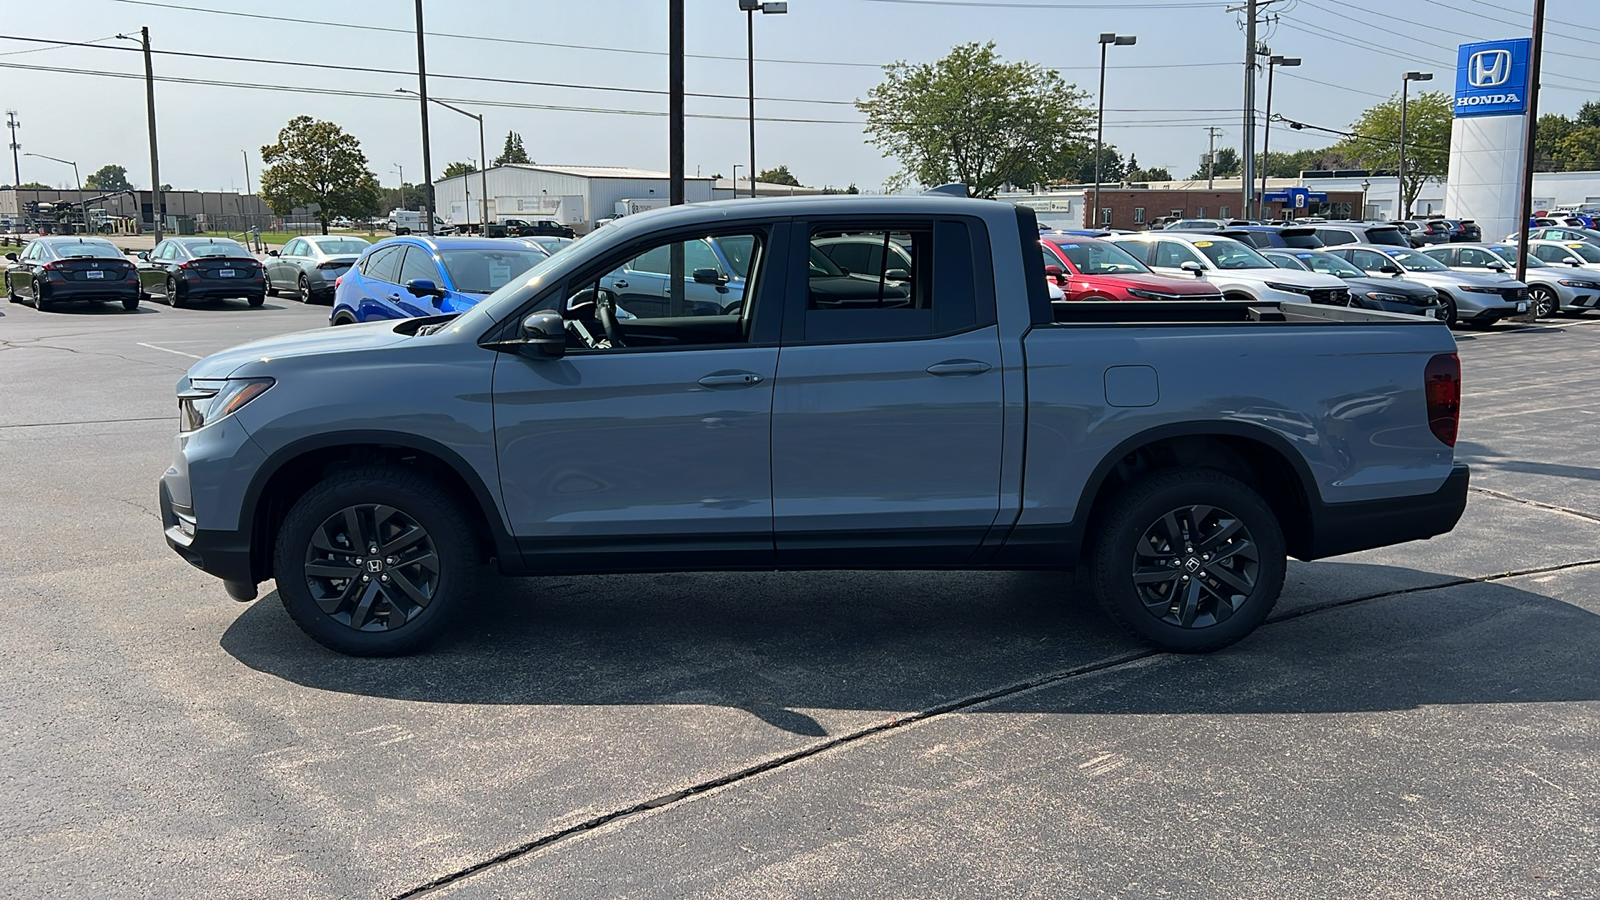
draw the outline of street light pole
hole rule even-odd
[[[749,139],[750,159],[748,173],[751,179],[751,198],[757,197],[755,90],[754,78],[753,29],[754,14],[757,10],[765,14],[787,14],[787,0],[776,2],[772,0],[739,0],[739,8],[747,13],[747,54],[749,97]]]
[[[1103,151],[1103,131],[1104,95],[1107,47],[1113,45],[1122,46],[1133,45],[1138,40],[1136,36],[1111,33],[1100,33],[1099,38],[1101,54],[1097,103],[1097,129],[1094,166],[1093,212],[1091,220],[1085,227],[1095,228],[1100,226],[1100,199],[1101,167]]]
[[[732,190],[734,199],[737,199],[738,195],[737,176],[737,170],[743,166],[740,164],[735,164],[732,166],[733,178]]]
[[[1413,81],[1431,81],[1434,74],[1412,71],[1404,74],[1403,78],[1401,120],[1401,136],[1399,150],[1398,189],[1396,209],[1400,214],[1396,218],[1408,220],[1411,216],[1411,211],[1405,188],[1405,173],[1407,130],[1407,112],[1409,83]]]
[[[483,115],[472,113],[436,98],[423,98],[429,101],[473,119],[477,122],[480,135],[480,158],[484,163],[477,168],[480,174],[480,227],[486,227],[487,203],[487,183],[486,172],[487,162]],[[408,89],[398,88],[396,92],[416,95],[417,93]],[[470,213],[470,201],[468,207]]]
[[[87,231],[87,220],[82,205],[82,186],[78,166],[76,162],[37,153],[28,152],[21,155],[25,155],[41,158],[72,166],[74,172],[75,182],[77,186],[77,204],[81,221]]]
[[[1258,218],[1265,219],[1265,197],[1269,172],[1268,155],[1273,89],[1273,76],[1276,66],[1295,67],[1302,65],[1302,59],[1271,54],[1268,59],[1268,81],[1263,129],[1261,190],[1262,196],[1259,202]]]

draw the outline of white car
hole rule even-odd
[[[1247,244],[1230,238],[1212,235],[1175,233],[1164,230],[1133,235],[1117,235],[1105,239],[1119,245],[1161,275],[1205,278],[1221,290],[1226,300],[1314,303],[1348,305],[1349,286],[1340,278],[1330,275],[1279,268]]]
[[[1600,270],[1600,247],[1580,241],[1561,241],[1536,239],[1529,242],[1530,250],[1535,258],[1554,265],[1564,265],[1593,270]]]

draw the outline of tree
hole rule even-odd
[[[1572,129],[1571,133],[1560,139],[1556,146],[1556,157],[1566,171],[1585,171],[1600,168],[1600,127],[1592,126],[1582,126]]]
[[[473,173],[477,171],[476,166],[469,162],[459,161],[448,164],[443,171],[442,177],[446,178]]]
[[[1447,174],[1454,112],[1452,99],[1445,92],[1431,91],[1411,97],[1407,107],[1406,166],[1399,215],[1408,215],[1424,183],[1431,178],[1442,178]],[[1373,171],[1382,170],[1399,174],[1401,99],[1396,96],[1365,111],[1349,128],[1356,135],[1339,145],[1362,167]]]
[[[1130,154],[1128,162],[1128,169],[1123,178],[1130,182],[1145,182],[1168,181],[1173,180],[1169,170],[1163,167],[1155,167],[1147,169],[1140,167],[1134,154]]]
[[[1062,149],[1067,163],[1061,177],[1072,183],[1092,184],[1095,178],[1094,145],[1088,142],[1072,144]],[[1115,145],[1102,144],[1100,176],[1103,183],[1118,183],[1125,180],[1128,167]],[[1052,179],[1038,179],[1036,183],[1049,183]]]
[[[127,172],[124,166],[108,164],[103,166],[88,176],[84,181],[84,189],[106,192],[132,190],[132,185],[127,176]]]
[[[356,137],[346,134],[336,123],[300,116],[291,120],[279,133],[277,143],[263,146],[260,151],[267,167],[261,174],[261,195],[277,214],[285,215],[296,207],[316,206],[313,213],[326,235],[329,221],[338,216],[369,216],[379,209],[380,188]]]
[[[791,173],[786,165],[781,165],[774,168],[761,171],[757,178],[757,182],[780,185],[801,186],[801,182]]]
[[[496,167],[512,163],[532,163],[527,155],[521,135],[513,131],[508,131],[503,150],[493,161],[492,165]]]
[[[991,197],[1005,185],[1057,180],[1067,172],[1067,149],[1082,144],[1093,116],[1085,105],[1086,94],[1063,82],[1058,73],[1027,62],[1002,63],[992,43],[959,45],[938,62],[914,65],[901,60],[885,67],[885,79],[855,105],[867,117],[866,134],[885,156],[897,159],[902,168],[890,181],[895,188],[911,183],[934,185],[952,181],[965,182],[969,195]]]
[[[1241,175],[1242,165],[1239,152],[1236,148],[1224,147],[1215,151],[1210,177],[1221,178],[1234,177]],[[1203,180],[1208,178],[1207,167],[1202,162],[1195,174],[1190,176],[1188,180]]]

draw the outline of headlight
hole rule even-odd
[[[1132,288],[1127,288],[1127,294],[1141,299],[1157,301],[1164,301],[1180,299],[1177,295],[1156,292]]]
[[[1459,288],[1466,292],[1479,293],[1500,294],[1503,288],[1498,287],[1467,285],[1460,285]]]
[[[1301,287],[1280,283],[1266,282],[1266,286],[1271,289],[1279,291],[1295,293],[1308,296],[1312,294],[1315,289]]]
[[[1600,289],[1600,283],[1585,281],[1563,280],[1558,282],[1564,286],[1582,289]]]
[[[179,409],[179,433],[185,433],[194,431],[233,413],[268,390],[275,383],[273,378],[256,378],[232,379],[221,382],[192,382],[188,390],[178,395]]]
[[[1378,291],[1373,291],[1365,294],[1366,298],[1374,301],[1407,304],[1411,304],[1415,302],[1413,298],[1403,295]]]

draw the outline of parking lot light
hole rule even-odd
[[[752,198],[757,197],[756,140],[754,81],[753,30],[754,15],[757,10],[764,14],[784,14],[788,12],[786,0],[739,0],[739,9],[747,13],[747,51],[749,94],[749,134],[751,193]]]
[[[1103,125],[1106,60],[1106,51],[1108,46],[1130,46],[1136,44],[1137,37],[1133,35],[1118,35],[1114,33],[1100,33],[1099,38],[1101,53],[1098,96],[1097,101],[1097,131],[1094,174],[1093,209],[1085,226],[1090,228],[1099,227],[1100,207],[1100,191],[1103,139]]]
[[[1429,81],[1433,79],[1433,73],[1426,73],[1418,71],[1405,72],[1403,77],[1401,119],[1401,133],[1399,149],[1398,180],[1399,192],[1397,199],[1396,209],[1399,214],[1396,219],[1409,219],[1411,215],[1410,205],[1405,194],[1405,173],[1407,130],[1407,108],[1409,83],[1413,81]]]
[[[1263,198],[1259,201],[1258,218],[1265,219],[1265,198],[1269,171],[1268,156],[1273,88],[1273,74],[1276,67],[1299,67],[1303,61],[1299,58],[1276,55],[1268,55],[1268,80],[1265,113],[1265,119],[1263,126],[1261,193]],[[1248,217],[1248,207],[1245,215]]]

